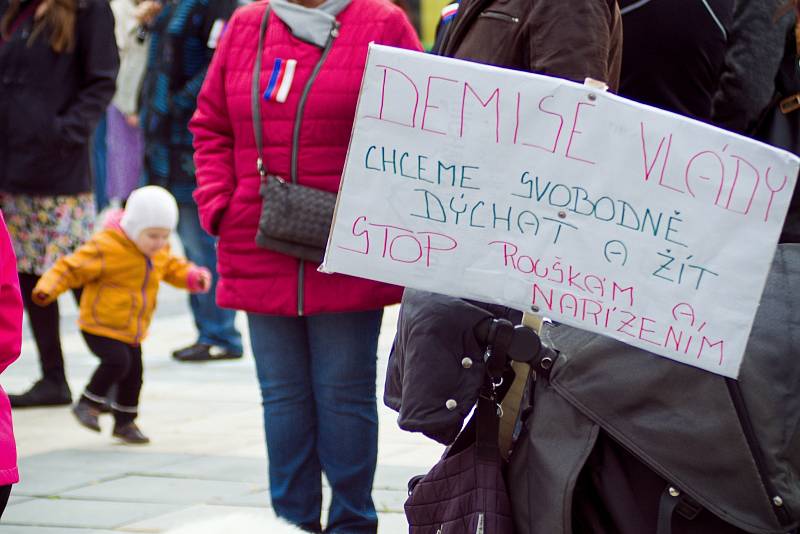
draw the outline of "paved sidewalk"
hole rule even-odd
[[[156,533],[205,517],[225,516],[239,512],[254,514],[269,506],[261,409],[252,356],[247,352],[243,361],[187,364],[171,361],[170,350],[193,342],[195,332],[185,295],[164,285],[150,337],[145,344],[145,381],[139,423],[153,443],[139,447],[116,444],[110,436],[111,418],[105,415],[103,436],[81,428],[66,408],[19,410],[14,413],[22,481],[15,487],[0,527],[0,534],[107,534],[123,532]],[[425,438],[400,431],[395,424],[396,415],[379,403],[380,423],[379,465],[375,483],[374,498],[380,514],[380,534],[399,534],[408,531],[402,511],[408,477],[425,472],[441,454],[442,447]],[[59,299],[62,307],[62,337],[73,396],[81,392],[97,361],[88,351],[75,326],[76,310],[70,294]],[[38,375],[38,360],[26,326],[22,358],[2,375],[2,387],[14,393],[25,389]],[[382,394],[383,374],[397,316],[396,306],[386,311],[379,348],[379,398]],[[246,321],[241,313],[237,322],[244,332]]]

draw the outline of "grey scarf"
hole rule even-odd
[[[326,44],[336,16],[348,6],[351,0],[327,0],[316,8],[308,8],[290,2],[286,0],[271,0],[270,4],[276,16],[284,22],[290,29],[293,35],[297,38],[315,45],[321,48]]]

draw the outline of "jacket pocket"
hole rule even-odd
[[[520,8],[514,9],[517,3],[512,6],[502,6],[502,10],[491,6],[480,14],[456,51],[456,56],[462,59],[475,60],[482,63],[492,64],[502,67],[521,68],[526,51],[520,38],[523,30],[522,15]]]
[[[129,289],[111,285],[112,284],[102,284],[98,289],[92,305],[92,317],[95,323],[99,326],[119,330],[127,330],[131,327],[135,314],[136,299]]]

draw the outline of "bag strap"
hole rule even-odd
[[[257,166],[262,182],[266,181],[267,171],[263,155],[263,135],[261,123],[260,104],[260,77],[264,44],[271,7],[268,5],[262,18],[259,32],[258,49],[254,66],[251,90],[251,107],[256,145],[258,155]],[[302,91],[296,113],[292,142],[291,165],[291,182],[297,184],[298,150],[303,111],[312,86],[320,72],[332,48],[334,41],[338,36],[340,24],[338,20],[334,20],[326,43],[319,59],[313,69]],[[274,176],[280,183],[287,183],[280,176]]]
[[[475,439],[477,454],[479,458],[495,461],[499,461],[500,457],[500,450],[498,444],[499,422],[499,406],[496,399],[482,393],[479,397],[475,414],[476,422],[475,435]]]
[[[261,120],[260,95],[260,77],[265,36],[272,7],[268,4],[262,17],[259,32],[258,47],[253,72],[251,88],[251,108],[254,133],[257,151],[257,168],[262,181],[266,180],[267,172],[263,158],[263,136]]]

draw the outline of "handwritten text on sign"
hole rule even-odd
[[[525,311],[534,310],[567,324],[599,332],[672,359],[728,376],[736,376],[798,172],[798,158],[716,128],[571,82],[378,46],[371,46],[333,229],[323,269],[437,292],[503,304]]]

